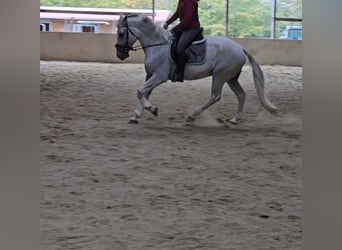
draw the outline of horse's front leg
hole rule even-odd
[[[143,104],[141,100],[140,100],[135,110],[134,111],[133,116],[130,118],[129,123],[136,124],[138,123],[143,113],[144,109],[146,109],[150,111],[153,115],[158,116],[158,109],[157,107],[153,107],[150,103],[149,105],[145,103],[145,105]],[[146,96],[146,101],[149,102],[147,97]]]
[[[143,107],[140,102],[139,102],[135,110],[134,111],[133,116],[130,118],[129,123],[134,124],[138,124],[139,120],[143,113],[143,109],[144,111]]]
[[[135,110],[134,111],[133,116],[130,118],[129,123],[136,124],[137,124],[139,120],[142,115],[144,110],[143,106],[140,101],[139,102]],[[145,81],[149,80],[150,79],[152,75],[150,74],[146,74]],[[151,90],[150,92],[146,94],[146,95],[147,100],[152,92]]]
[[[152,113],[153,115],[158,116],[158,109],[157,107],[152,105],[148,99],[151,93],[152,93],[152,89],[148,91],[146,92],[148,93],[144,94],[143,90],[138,90],[137,92],[137,96],[140,101],[140,106],[145,109],[146,109]]]
[[[152,113],[153,115],[158,116],[158,109],[157,107],[152,105],[148,99],[152,92],[154,88],[158,86],[160,84],[166,81],[167,80],[161,80],[154,75],[151,76],[147,75],[146,80],[142,88],[137,91],[137,96],[139,100],[139,102],[136,109],[135,109],[134,113],[129,122],[130,123],[138,123],[139,120],[142,116],[144,109],[146,109]]]

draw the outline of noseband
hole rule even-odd
[[[125,36],[126,38],[125,44],[123,45],[116,44],[115,46],[117,50],[123,53],[128,53],[130,50],[135,51],[146,48],[151,47],[168,44],[171,40],[170,38],[169,40],[156,44],[149,45],[143,46],[137,46],[133,47],[128,45],[129,35],[130,32],[138,41],[139,39],[139,37],[130,29],[128,25],[127,18],[129,16],[125,16],[124,19],[124,23],[126,30]]]

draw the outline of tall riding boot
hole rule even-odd
[[[185,53],[177,53],[176,64],[176,69],[175,74],[174,81],[183,82],[184,78],[184,71],[186,63],[188,59],[188,58]]]

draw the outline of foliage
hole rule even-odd
[[[271,30],[272,10],[272,6],[273,0],[229,0],[229,15],[228,28],[230,37],[270,37]],[[199,0],[199,11],[200,21],[206,35],[224,35],[226,24],[226,12],[227,0]],[[152,9],[152,0],[90,0],[86,1],[80,0],[40,0],[40,6],[47,6],[80,7],[118,8]],[[279,17],[289,17],[302,18],[302,0],[277,0],[277,11],[276,15]],[[166,9],[175,10],[179,0],[155,0],[155,9]],[[293,23],[277,22],[278,34],[287,25],[291,25]]]

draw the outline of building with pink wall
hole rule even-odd
[[[161,25],[168,19],[171,13],[169,10],[155,10],[154,18],[152,10],[140,9],[120,9],[98,8],[88,8],[66,7],[40,7],[40,31],[45,32],[82,32],[105,33],[116,33],[117,22],[121,13],[126,14],[142,14],[147,15],[154,19],[155,22]]]

